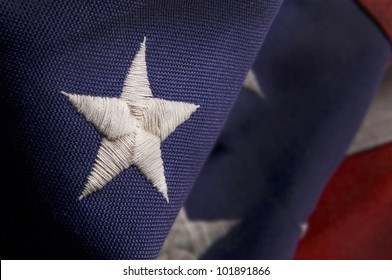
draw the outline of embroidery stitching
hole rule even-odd
[[[133,165],[137,166],[139,169],[165,199],[169,202],[167,187],[161,153],[160,145],[172,132],[195,112],[199,106],[194,104],[161,99],[153,97],[148,78],[146,60],[146,38],[144,38],[127,74],[120,98],[98,97],[62,92],[77,111],[101,133],[102,139],[94,165],[88,177],[85,186],[79,199],[80,200],[101,189],[110,181],[124,170]]]

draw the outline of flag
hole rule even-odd
[[[309,216],[313,211],[327,182],[343,159],[381,80],[391,55],[391,46],[384,32],[355,1],[306,1],[295,0],[284,2],[253,65],[251,74],[236,103],[214,148],[186,202],[179,220],[193,230],[191,234],[175,225],[163,252],[163,258],[176,258],[186,247],[191,248],[188,258],[216,259],[293,259],[298,242],[307,231]],[[201,244],[202,249],[192,247],[191,244]],[[174,239],[181,240],[182,235],[186,241],[169,242]]]
[[[384,32],[355,1],[286,1],[281,8],[282,0],[231,0],[224,3],[216,0],[188,1],[98,1],[90,4],[79,1],[29,2],[16,0],[4,2],[0,8],[1,22],[1,101],[0,105],[2,221],[2,258],[10,259],[156,259],[178,212],[192,220],[223,221],[223,227],[231,227],[230,232],[221,231],[217,240],[201,253],[200,258],[291,258],[299,238],[326,182],[339,164],[364,115],[390,57],[391,47]],[[251,90],[240,87],[246,75]]]
[[[228,1],[224,4],[220,1],[99,1],[88,3],[81,1],[13,1],[3,1],[0,8],[1,22],[1,141],[2,243],[2,258],[23,259],[151,259],[156,257],[169,230],[216,138],[240,89],[242,81],[256,54],[282,1],[278,0],[248,1],[239,0]]]

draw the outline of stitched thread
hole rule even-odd
[[[136,128],[136,120],[131,114],[127,105],[125,102],[119,102],[117,99],[102,97],[84,96],[62,92],[67,97],[77,110],[81,114],[99,130],[103,135],[112,140],[129,134]]]
[[[148,79],[145,53],[146,49],[146,38],[144,38],[127,74],[120,98],[98,97],[86,95],[71,94],[62,92],[79,113],[102,134],[102,141],[94,164],[81,195],[80,200],[102,188],[116,176],[132,165],[136,165],[162,196],[169,202],[168,193],[160,147],[160,143],[195,112],[199,106],[194,104],[153,98]]]

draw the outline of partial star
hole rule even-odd
[[[62,92],[68,99],[78,112],[101,133],[102,139],[94,165],[79,199],[82,199],[98,190],[102,189],[105,185],[124,170],[134,165],[139,169],[165,199],[169,202],[168,192],[160,146],[163,141],[181,124],[185,121],[196,111],[199,106],[189,103],[170,101],[153,97],[148,78],[146,60],[146,38],[144,38],[127,74],[121,94],[118,98],[99,97]]]
[[[255,74],[253,70],[249,70],[243,84],[243,86],[259,96],[259,97],[264,98],[265,98],[265,96],[262,91],[260,87]]]

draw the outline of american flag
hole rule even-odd
[[[390,60],[391,1],[291,0],[263,0],[142,1],[35,1],[5,0],[0,5],[1,72],[1,137],[2,259],[156,259],[162,249],[160,258],[243,259],[289,259],[294,257],[295,249],[328,181],[343,159],[363,119]],[[194,252],[171,254],[179,247],[169,234],[167,246],[162,247],[179,212],[187,224],[204,223],[213,226],[214,239],[197,246],[188,238],[188,248],[195,246]]]

